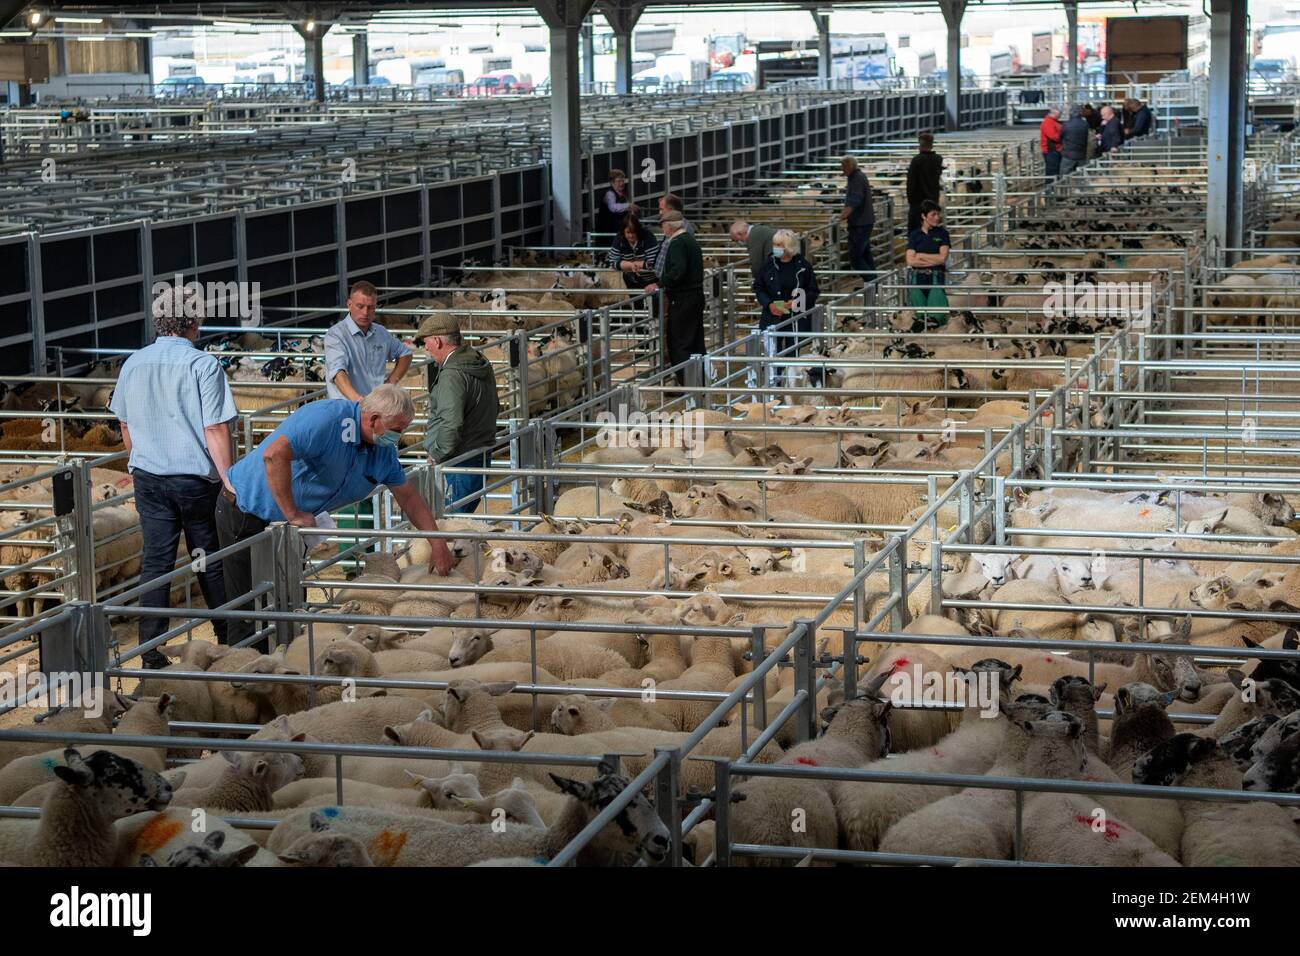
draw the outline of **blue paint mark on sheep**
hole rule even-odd
[[[58,766],[58,761],[51,757],[43,758],[42,765],[44,770],[52,772],[54,768]]]
[[[320,810],[321,814],[327,817],[332,818],[339,816],[340,811],[340,807],[326,807]]]

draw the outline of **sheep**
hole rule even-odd
[[[898,820],[928,804],[957,792],[955,788],[942,786],[896,786],[888,784],[846,782],[837,783],[831,790],[840,830],[841,845],[850,849],[876,850],[886,831]],[[983,719],[975,694],[968,696],[959,727],[932,748],[907,752],[896,757],[867,764],[864,769],[975,774],[984,773],[992,766],[1008,733],[1008,720],[1001,718]],[[1027,694],[1014,701],[1010,701],[1010,688],[1019,675],[1019,670],[993,658],[976,663],[974,680],[982,670],[993,672],[997,677],[999,697],[1005,699],[1003,709],[1020,720],[1044,714],[1051,708],[1045,698]]]
[[[196,810],[168,807],[157,812],[138,812],[117,821],[112,866],[139,866],[142,857],[147,856],[154,860],[167,859],[180,852],[194,853],[193,847],[206,848],[213,832],[223,832],[223,848],[228,852],[242,855],[251,853],[244,866],[275,866],[275,857],[262,848],[248,833],[234,828],[214,813],[206,813],[203,829],[195,829]]]
[[[1128,822],[1107,813],[1107,806],[1098,807],[1096,799],[1078,794],[1034,793],[1025,801],[1023,825],[1023,858],[1029,861],[1092,865],[1127,866],[1179,866],[1178,861]],[[1086,748],[1082,746],[1083,726],[1076,718],[1070,723],[1052,722],[1048,720],[1031,723],[1029,729],[1033,742],[1024,762],[1024,773],[1034,777],[1080,778],[1087,764]],[[1055,761],[1059,771],[1053,772],[1053,761],[1045,755],[1053,752],[1065,758]]]
[[[626,726],[641,727],[671,731],[676,729],[670,720],[647,705],[637,700],[608,698],[603,700],[595,701],[579,694],[565,696],[558,699],[551,713],[551,723],[556,732],[569,735],[584,734]]]
[[[969,858],[1008,859],[1012,854],[1014,830],[1014,793],[973,786],[924,806],[894,823],[880,841],[880,852]],[[1076,775],[1085,763],[1082,741],[1082,723],[1072,715],[1050,710],[1041,719],[1013,722],[1007,729],[996,761],[987,772],[990,776],[1026,775],[1063,777]],[[1066,746],[1033,748],[1035,737],[1042,741],[1064,742]]]
[[[836,813],[828,785],[820,781],[761,777],[738,784],[734,790],[739,803],[731,809],[731,839],[741,843],[802,847],[835,846],[837,834]],[[780,764],[852,767],[882,757],[889,749],[888,715],[891,703],[874,697],[880,686],[869,686],[861,695],[823,710],[822,717],[828,725],[823,736],[795,746],[782,757]],[[774,861],[762,858],[737,857],[737,865],[779,865]]]
[[[1300,793],[1300,730],[1292,730],[1285,738],[1280,740],[1274,748],[1256,758],[1255,762],[1245,771],[1243,778],[1243,788],[1247,790]]]
[[[1242,673],[1235,669],[1230,669],[1228,673],[1232,683],[1240,692],[1229,697],[1215,721],[1206,729],[1206,734],[1216,740],[1252,719],[1266,713],[1272,713],[1282,717],[1300,708],[1300,692],[1283,681],[1275,679],[1257,681],[1246,679]]]
[[[1183,866],[1300,866],[1300,842],[1290,810],[1265,803],[1229,804],[1190,800],[1178,800],[1185,821],[1180,856]],[[1195,787],[1232,790],[1241,789],[1242,776],[1229,755],[1212,739],[1185,732],[1166,740],[1135,762],[1132,782],[1145,785]]]
[[[303,760],[293,753],[238,754],[222,750],[222,756],[231,764],[230,769],[218,784],[203,788],[194,787],[182,790],[173,798],[172,806],[204,807],[233,812],[268,811],[275,808],[273,794],[282,787],[303,775]],[[305,739],[306,734],[298,734],[290,739],[297,741]]]
[[[363,844],[353,836],[325,830],[307,834],[292,842],[277,855],[277,863],[282,866],[323,867],[374,867],[373,863]]]
[[[167,806],[172,797],[172,788],[158,773],[125,756],[99,749],[85,758],[71,746],[62,752],[63,763],[52,770],[59,781],[42,805],[40,820],[13,820],[0,823],[0,858],[30,866],[99,867],[113,865],[116,840],[114,821],[145,810],[156,810]]]
[[[292,810],[271,833],[267,848],[278,853],[312,831],[326,830],[355,836],[378,866],[465,866],[480,861],[502,857],[551,858],[575,838],[597,813],[625,789],[629,782],[606,763],[601,765],[597,779],[587,782],[551,775],[557,787],[572,797],[564,815],[548,829],[506,825],[504,831],[494,824],[456,826],[407,813],[369,808],[337,807]],[[666,857],[670,843],[668,831],[647,799],[639,793],[578,857],[581,865],[626,864],[638,858],[656,864]]]
[[[186,846],[172,853],[167,859],[164,866],[169,867],[200,867],[213,868],[242,867],[258,853],[258,844],[250,844],[236,850],[221,852],[225,841],[225,831],[217,830],[207,834],[202,845],[194,845]],[[142,854],[138,862],[138,866],[155,866],[159,865],[150,854]]]
[[[1137,759],[1165,740],[1174,736],[1175,729],[1166,712],[1168,706],[1177,695],[1175,691],[1162,693],[1147,683],[1135,682],[1118,688],[1114,696],[1115,715],[1110,726],[1110,747],[1106,763],[1121,780],[1130,779],[1132,768]]]
[[[17,797],[35,787],[48,782],[59,775],[60,761],[64,753],[61,748],[36,754],[19,757],[0,769],[0,804],[9,804]],[[171,698],[165,694],[158,698],[137,701],[122,717],[116,732],[126,735],[153,736],[168,736]],[[164,748],[119,746],[107,743],[102,749],[135,761],[157,774],[164,768]]]
[[[115,692],[109,692],[94,688],[90,702],[80,701],[61,708],[50,714],[38,723],[33,719],[31,725],[11,728],[18,729],[39,730],[50,733],[110,733],[115,719],[131,706],[130,700]],[[0,742],[0,768],[18,757],[41,753],[47,749],[46,741],[22,741],[6,740]],[[94,717],[87,711],[99,711]]]

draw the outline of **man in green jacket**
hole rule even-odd
[[[766,261],[773,253],[773,239],[777,230],[773,227],[760,224],[752,224],[739,220],[730,225],[729,235],[732,241],[745,245],[748,257],[751,275],[756,277]]]
[[[655,262],[666,301],[665,339],[669,365],[677,365],[695,354],[702,354],[705,350],[703,319],[705,304],[703,288],[704,272],[702,251],[693,234],[684,230],[684,216],[680,212],[672,211],[660,217],[666,239]],[[685,376],[681,369],[675,374],[679,385],[684,383]]]
[[[446,314],[437,316],[423,326],[425,349],[432,360],[431,407],[424,445],[432,462],[441,463],[476,449],[485,449],[478,455],[457,464],[464,467],[482,468],[487,466],[488,452],[495,439],[499,402],[494,371],[489,361],[477,350],[464,343],[457,320]],[[446,508],[451,511],[453,503],[483,490],[484,478],[481,474],[452,474],[446,476]],[[478,509],[481,499],[475,498],[464,511],[472,512]]]

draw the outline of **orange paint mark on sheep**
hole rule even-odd
[[[137,833],[133,845],[135,850],[141,853],[153,854],[177,835],[182,830],[182,824],[179,820],[175,820],[164,813],[160,813]]]
[[[407,839],[407,833],[395,833],[385,829],[373,839],[368,848],[369,854],[375,864],[381,866],[392,866],[401,852]]]
[[[1151,512],[1151,508],[1145,508],[1140,510],[1138,514],[1142,517],[1146,517],[1150,515]]]

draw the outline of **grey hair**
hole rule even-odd
[[[850,169],[856,169],[858,165],[856,158],[851,155],[846,155],[842,157],[841,162],[848,165]]]
[[[415,411],[414,403],[410,395],[406,390],[395,384],[382,384],[365,396],[360,404],[361,413],[378,413],[385,422],[413,419]]]
[[[442,339],[449,344],[459,348],[463,343],[463,336],[461,331],[457,330],[438,335],[437,337]]]
[[[773,239],[774,244],[778,244],[797,252],[799,248],[799,238],[797,234],[791,230],[787,229],[780,229],[774,234]]]

